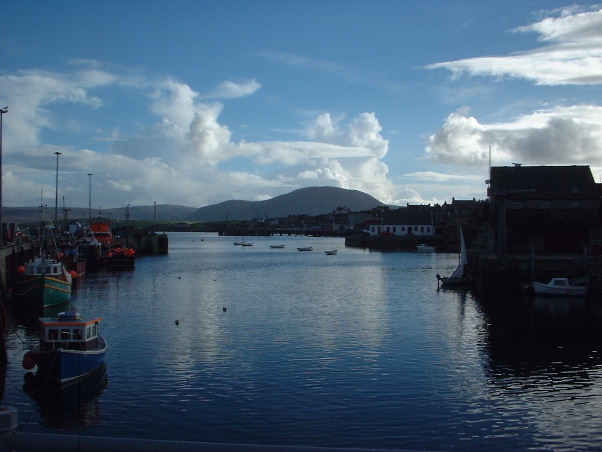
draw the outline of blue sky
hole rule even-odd
[[[602,176],[602,4],[548,0],[470,1],[359,1],[195,1],[49,1],[5,0],[0,8],[0,107],[10,106],[3,118],[3,206],[55,206],[56,151],[59,155],[59,206],[87,208],[91,189],[92,209],[130,205],[175,204],[199,207],[231,199],[262,200],[309,186],[333,186],[363,191],[388,204],[441,203],[455,199],[485,199],[490,147],[493,166],[520,163],[527,165],[589,164],[597,182]]]

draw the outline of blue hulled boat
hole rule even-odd
[[[24,355],[23,362],[23,367],[29,370],[38,365],[38,375],[62,384],[79,379],[91,374],[104,365],[107,344],[105,340],[99,333],[99,324],[102,318],[94,318],[90,320],[82,320],[79,314],[75,312],[64,312],[55,317],[46,317],[40,318],[40,342],[38,346]]]

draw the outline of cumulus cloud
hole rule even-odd
[[[535,32],[539,34],[539,40],[548,44],[530,51],[516,53],[509,55],[473,58],[454,61],[437,63],[426,66],[427,69],[449,69],[455,78],[464,75],[477,76],[490,76],[500,78],[506,77],[531,80],[540,85],[602,84],[602,11],[599,7],[592,11],[576,11],[575,7],[549,12],[559,17],[548,17],[536,23],[512,30],[517,33]]]
[[[481,124],[476,118],[456,113],[451,114],[441,128],[429,137],[426,153],[429,158],[446,163],[457,165],[484,165],[488,160],[488,147],[492,148],[494,164],[505,164],[516,161],[526,164],[602,164],[602,107],[590,105],[567,107],[557,107],[532,113],[506,123],[488,124]]]
[[[103,69],[92,61],[78,61],[74,73],[56,73],[36,71],[0,76],[0,90],[13,93],[10,122],[5,122],[6,154],[5,205],[33,205],[40,197],[51,198],[54,190],[55,151],[61,152],[60,161],[59,193],[68,205],[87,206],[88,184],[92,184],[93,208],[114,206],[120,204],[147,205],[153,202],[201,206],[229,199],[264,199],[308,185],[331,185],[365,191],[386,202],[390,199],[392,185],[388,178],[388,166],[381,160],[387,155],[389,142],[382,135],[382,129],[375,113],[361,113],[347,121],[324,112],[305,124],[301,139],[286,141],[233,141],[232,130],[219,118],[227,104],[203,101],[218,94],[224,99],[254,94],[261,86],[255,80],[221,83],[215,92],[208,94],[199,93],[186,83],[170,78],[145,78]],[[134,129],[131,124],[104,129],[97,119],[121,113],[115,107],[117,98],[109,98],[107,87],[114,88],[140,105]],[[55,147],[44,144],[41,133],[68,123],[81,124],[68,130],[75,142]],[[48,111],[58,104],[78,107],[79,115],[66,107],[58,125]],[[99,146],[94,148],[75,145],[78,139]],[[88,118],[86,113],[99,110],[98,115]]]

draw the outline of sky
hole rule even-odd
[[[308,186],[331,186],[362,191],[389,205],[440,204],[456,199],[486,199],[489,165],[590,165],[596,183],[602,178],[602,3],[541,0],[478,1],[474,0],[203,0],[58,1],[4,0],[0,6],[0,107],[10,107],[2,117],[2,206],[90,207],[97,209],[172,203],[197,208],[229,200],[264,200]]]

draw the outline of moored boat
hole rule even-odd
[[[131,268],[135,267],[135,251],[130,248],[115,247],[111,249],[107,252],[106,258],[107,266],[114,269],[119,268]]]
[[[113,235],[109,219],[100,216],[91,220],[89,226],[89,234],[80,245],[81,252],[85,259],[87,267],[91,270],[97,270],[106,267],[115,269],[120,268],[131,268],[135,267],[135,252],[133,249],[126,247]]]
[[[445,276],[441,277],[438,273],[436,276],[439,283],[444,287],[463,287],[469,285],[470,281],[470,276],[468,268],[468,260],[464,237],[461,226],[460,229],[460,250],[458,267],[455,270],[450,276]]]
[[[542,283],[534,281],[533,280],[532,287],[534,295],[539,296],[550,296],[573,297],[584,297],[586,294],[586,288],[585,284],[582,285],[572,284],[568,278],[553,278],[547,283]]]
[[[63,304],[69,302],[71,298],[72,284],[72,276],[65,268],[60,260],[56,258],[46,257],[42,254],[34,257],[18,268],[18,274],[16,279],[12,282],[11,294],[18,302],[33,308],[46,308]]]
[[[79,314],[75,312],[63,312],[54,317],[40,317],[40,332],[39,345],[25,354],[22,365],[26,369],[31,370],[37,365],[37,375],[62,384],[79,379],[91,374],[104,365],[107,346],[106,340],[99,332],[99,324],[102,318],[93,318],[89,320],[82,320]]]
[[[425,244],[420,244],[416,246],[416,251],[420,253],[431,253],[435,251],[435,248],[436,247]]]
[[[324,251],[326,255],[335,255],[337,254],[337,250],[335,249],[331,250],[326,250]]]
[[[270,248],[273,249],[284,249],[285,247],[285,245],[270,245]]]
[[[313,247],[297,247],[298,251],[313,251]]]

